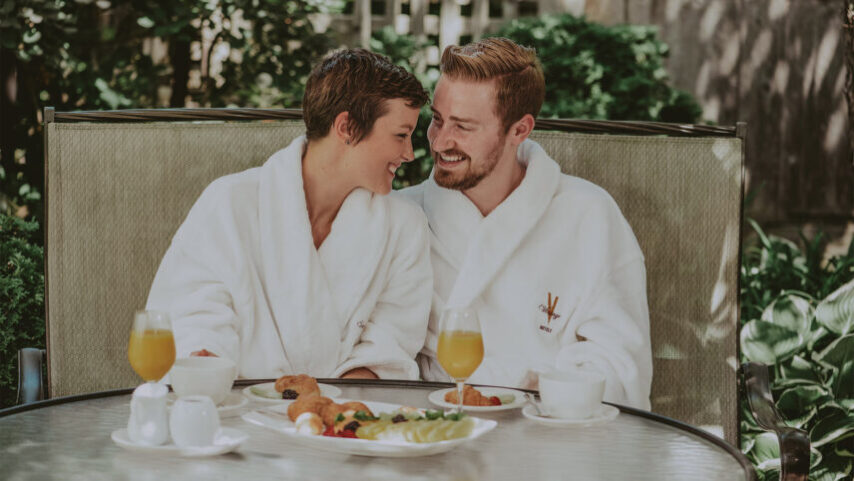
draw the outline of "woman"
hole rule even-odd
[[[303,105],[306,134],[269,158],[263,166],[217,179],[204,191],[177,232],[161,264],[150,291],[147,308],[165,310],[171,313],[178,355],[216,355],[235,360],[241,377],[264,378],[303,373],[318,377],[372,377],[418,379],[418,369],[413,359],[424,343],[432,289],[426,220],[421,209],[389,194],[396,169],[414,158],[411,138],[420,108],[429,98],[416,78],[383,57],[360,48],[333,53],[314,68],[307,82]]]

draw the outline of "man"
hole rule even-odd
[[[543,101],[545,88],[543,73],[534,51],[498,37],[467,45],[447,47],[442,56],[441,76],[434,92],[433,117],[427,133],[435,163],[431,179],[402,192],[424,207],[431,230],[431,260],[434,272],[434,293],[427,341],[418,359],[425,380],[449,380],[436,359],[439,317],[444,308],[475,306],[481,324],[485,353],[482,363],[470,378],[470,382],[534,388],[537,371],[579,365],[602,372],[606,378],[606,400],[648,409],[652,369],[644,260],[633,233],[610,194],[588,181],[562,174],[559,167],[536,142],[528,140]]]

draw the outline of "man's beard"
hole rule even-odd
[[[447,156],[464,156],[468,158],[468,168],[461,172],[454,172],[442,169],[438,167],[433,170],[433,178],[437,185],[450,189],[464,191],[474,188],[486,177],[493,171],[497,164],[501,153],[504,138],[502,136],[495,146],[485,157],[485,162],[478,168],[473,168],[472,158],[463,152],[454,150],[443,152]],[[439,153],[430,149],[434,158],[434,163],[439,163]]]

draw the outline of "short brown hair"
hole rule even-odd
[[[526,114],[531,114],[535,119],[538,115],[545,97],[545,84],[543,70],[534,49],[521,46],[506,38],[492,37],[462,46],[448,46],[443,53],[440,66],[442,74],[454,79],[481,81],[496,80],[496,113],[502,120],[503,126],[506,132],[513,123],[519,120]]]
[[[411,108],[419,108],[427,102],[430,96],[413,74],[394,64],[387,57],[359,48],[334,52],[323,59],[312,71],[308,79],[303,100],[303,116],[306,127],[306,136],[308,140],[323,138],[328,134],[336,116],[343,112],[349,112],[349,132],[355,144],[368,135],[377,119],[387,112],[386,100],[403,98]]]

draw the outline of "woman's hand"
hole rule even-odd
[[[364,367],[360,367],[351,370],[343,374],[340,378],[347,379],[378,379],[378,376],[370,370]]]
[[[203,349],[198,351],[194,351],[190,353],[190,356],[207,357],[218,357],[217,355],[205,349]]]

